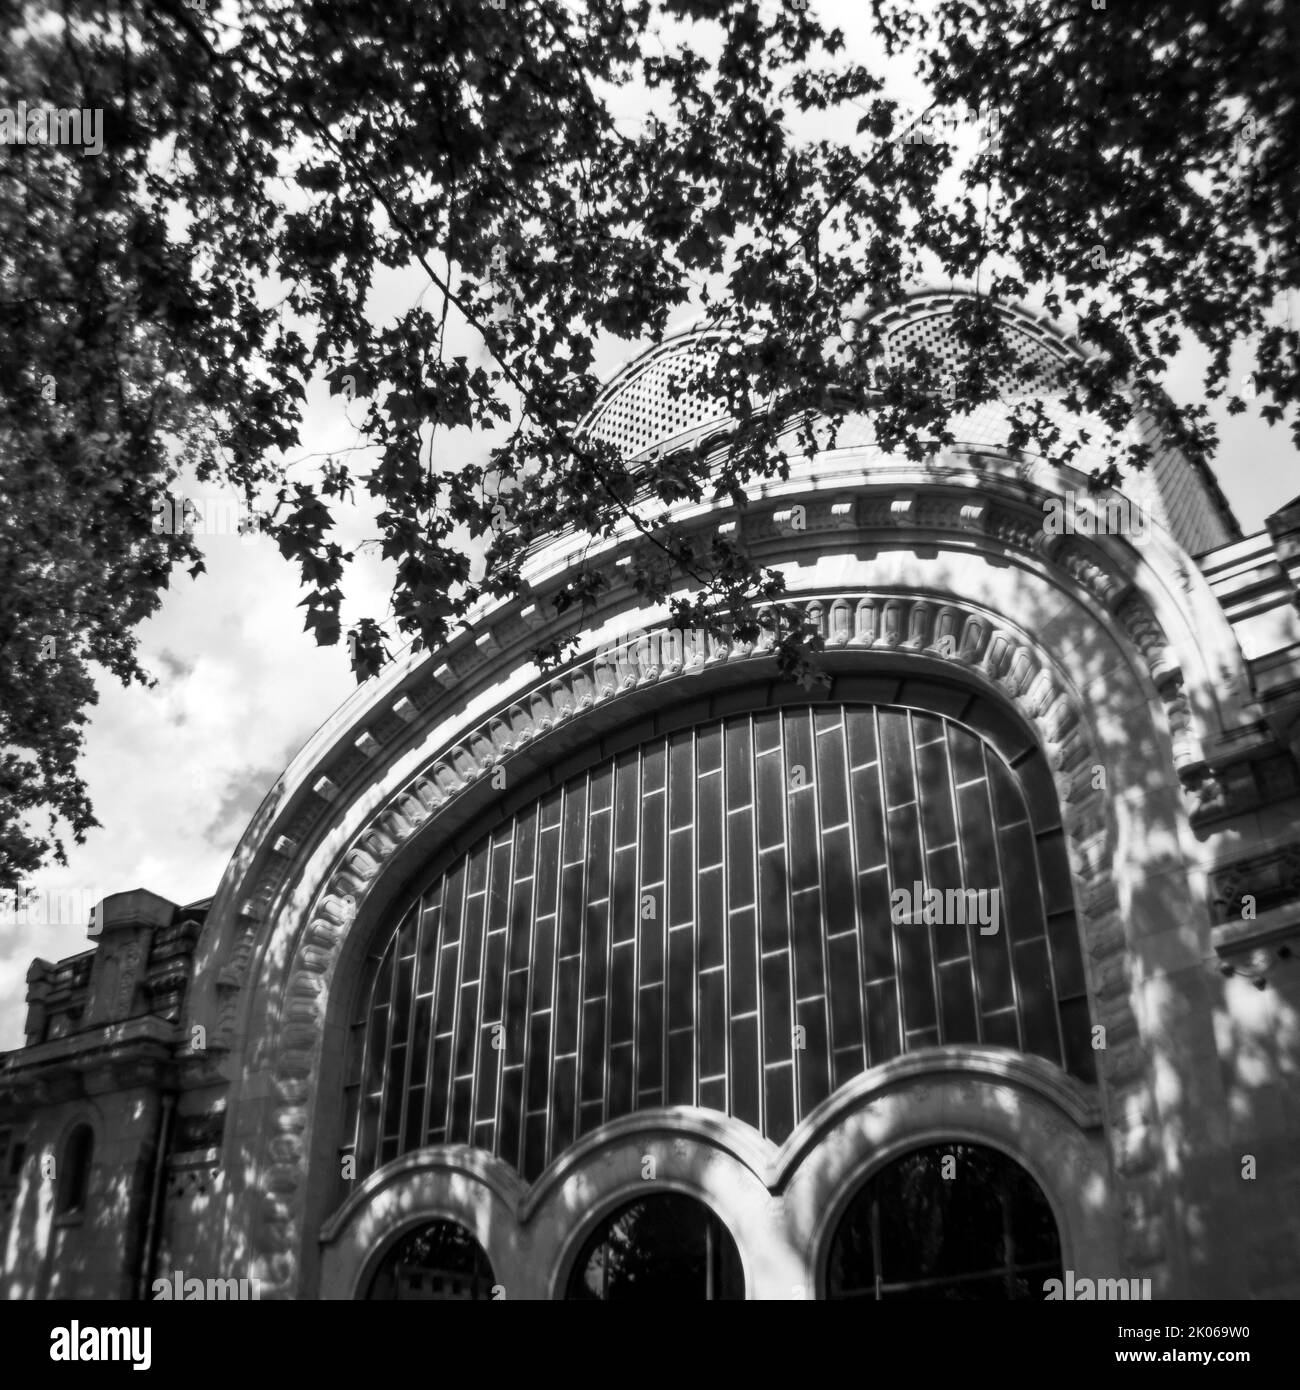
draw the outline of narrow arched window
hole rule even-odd
[[[58,1194],[57,1212],[60,1216],[83,1212],[87,1199],[94,1148],[94,1133],[88,1124],[79,1124],[70,1134],[64,1147],[62,1160],[58,1169]]]

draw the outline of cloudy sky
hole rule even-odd
[[[209,572],[195,581],[178,573],[159,615],[140,630],[143,665],[158,677],[153,689],[125,688],[103,679],[87,737],[83,771],[102,828],[89,833],[83,845],[70,847],[68,867],[50,869],[36,881],[37,894],[73,892],[88,900],[142,886],[181,904],[212,895],[248,820],[294,754],[353,688],[346,647],[318,648],[304,627],[296,576],[269,541],[229,536],[201,537]],[[1266,516],[1300,492],[1300,468],[1284,433],[1249,417],[1220,415],[1219,479],[1247,534],[1260,529]],[[53,961],[86,949],[85,923],[0,924],[0,1050],[22,1044],[26,969],[34,956]],[[320,456],[356,449],[359,440],[340,399],[320,389],[311,392],[304,446],[296,457],[306,469]],[[345,619],[387,611],[387,586],[378,563],[365,560],[353,570]],[[1187,353],[1173,364],[1169,388],[1178,399],[1197,399],[1203,360]],[[383,287],[381,308],[401,309],[423,291],[419,281],[391,274]],[[458,466],[491,446],[493,438],[448,440],[442,450],[448,466]],[[918,113],[925,106],[920,90],[902,73],[890,78],[891,93]],[[828,3],[823,10],[853,38],[863,6]],[[605,344],[601,365],[610,374],[633,350],[632,344]],[[361,514],[347,517],[341,540],[352,545],[369,535]],[[466,337],[455,349],[473,354],[477,346]],[[189,493],[200,501],[213,490],[198,486]]]

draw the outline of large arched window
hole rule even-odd
[[[1054,1218],[1043,1192],[1021,1167],[995,1149],[964,1143],[948,1143],[912,1150],[872,1176],[850,1202],[830,1241],[825,1272],[826,1296],[833,1300],[1042,1300],[1044,1281],[1061,1277],[1060,1245]]]
[[[655,1193],[627,1204],[601,1223],[582,1247],[570,1276],[567,1293],[569,1300],[644,1301],[688,1301],[743,1300],[745,1293],[743,1270],[736,1244],[723,1224],[706,1205],[691,1197],[670,1193]]]
[[[91,1126],[83,1123],[73,1129],[65,1144],[57,1176],[57,1214],[72,1216],[84,1211],[88,1194],[94,1147],[94,1135]]]
[[[1083,963],[1055,782],[1030,732],[989,698],[935,687],[899,685],[898,704],[822,704],[700,718],[688,728],[638,740],[537,796],[438,871],[412,906],[378,937],[354,1001],[340,1149],[354,1156],[357,1181],[404,1152],[441,1143],[467,1143],[499,1156],[530,1180],[586,1132],[636,1110],[676,1103],[719,1110],[749,1123],[778,1145],[822,1101],[865,1069],[928,1046],[970,1043],[1036,1053],[1088,1081],[1094,1077]]]
[[[493,1297],[494,1276],[488,1257],[471,1233],[458,1223],[448,1220],[436,1220],[406,1233],[387,1254],[372,1279],[366,1297],[370,1300],[432,1301],[438,1300],[487,1301]]]

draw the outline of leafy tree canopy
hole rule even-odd
[[[181,476],[220,480],[245,498],[305,584],[306,625],[323,644],[339,641],[350,553],[334,534],[340,506],[368,494],[393,571],[392,612],[350,624],[353,664],[362,680],[384,659],[385,637],[440,644],[481,598],[519,593],[527,550],[562,527],[601,536],[630,524],[646,537],[632,568],[637,585],[687,626],[776,624],[782,667],[807,675],[810,639],[780,606],[781,580],[726,539],[683,532],[666,514],[676,502],[719,496],[743,507],[757,484],[786,470],[791,439],[811,452],[814,418],[869,401],[879,442],[918,459],[950,439],[949,417],[991,396],[1011,360],[995,305],[1036,290],[1052,310],[1072,306],[1094,358],[1062,367],[1067,403],[1120,429],[1140,411],[1154,413],[1191,454],[1213,454],[1205,405],[1175,410],[1159,388],[1165,365],[1186,339],[1208,349],[1207,398],[1227,392],[1230,349],[1248,339],[1256,356],[1257,408],[1298,432],[1297,336],[1275,312],[1280,295],[1300,285],[1296,207],[1298,10],[1277,0],[1197,5],[944,0],[932,11],[872,0],[873,51],[856,53],[801,0],[259,0],[65,0],[53,7],[10,0],[0,6],[0,111],[69,108],[103,112],[102,151],[31,141],[0,146],[0,644],[0,887],[12,887],[95,822],[76,765],[95,664],[142,682],[135,632],[179,567],[203,570],[193,537],[157,524],[159,501]],[[688,304],[718,329],[720,347],[692,386],[725,402],[734,425],[708,470],[691,452],[631,464],[577,427],[598,394],[593,355],[608,338],[653,342]],[[971,357],[954,394],[939,391],[930,364],[881,386],[879,335],[854,319],[898,297],[921,272],[978,286],[958,323]],[[905,118],[881,85],[887,59],[916,64],[942,107],[997,114],[1000,135],[960,168],[948,146],[900,143]],[[324,378],[359,409],[370,462],[362,473],[334,461],[291,477],[284,459],[300,442],[307,387]],[[1073,447],[1029,395],[1016,409],[1014,440],[1070,458]],[[438,441],[456,429],[493,430],[490,458],[458,468],[437,467]],[[419,275],[426,292],[400,313],[381,311],[379,285],[392,272]],[[609,581],[598,566],[577,567],[553,603],[580,608]],[[635,123],[615,115],[629,93],[648,114]],[[477,358],[450,345],[464,331],[482,340]],[[1137,445],[1098,473],[1146,462]]]

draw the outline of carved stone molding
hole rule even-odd
[[[595,652],[559,676],[545,679],[475,728],[440,749],[374,814],[338,859],[320,890],[291,952],[278,1032],[269,1041],[271,1109],[255,1185],[265,1195],[252,1239],[264,1262],[266,1297],[295,1294],[314,1094],[312,1080],[319,1072],[329,987],[345,935],[390,857],[421,828],[443,819],[454,824],[453,811],[464,792],[514,755],[631,692],[664,685],[664,700],[689,696],[696,671],[759,662],[770,652],[770,637],[750,644],[650,642],[641,635]],[[835,593],[799,601],[831,651],[896,651],[952,664],[1013,703],[1038,734],[1067,796],[1062,803],[1063,824],[1072,848],[1094,1013],[1119,1038],[1138,1035],[1129,1000],[1131,986],[1123,930],[1111,876],[1106,795],[1070,773],[1100,760],[1091,729],[1060,670],[1027,636],[1009,623],[972,606],[911,593]],[[1135,1184],[1131,1201],[1149,1200],[1152,1178],[1139,1138],[1155,1107],[1145,1073],[1124,1058],[1102,1052],[1103,1099],[1120,1184]],[[255,924],[250,919],[222,987],[232,991],[245,978]],[[1145,1267],[1163,1258],[1164,1244],[1129,1251],[1132,1262]]]
[[[209,1044],[215,1050],[228,1051],[233,1043],[240,995],[247,981],[261,915],[255,915],[246,908],[239,915],[239,930],[228,962],[219,972],[216,980],[217,1010],[216,1028]]]

